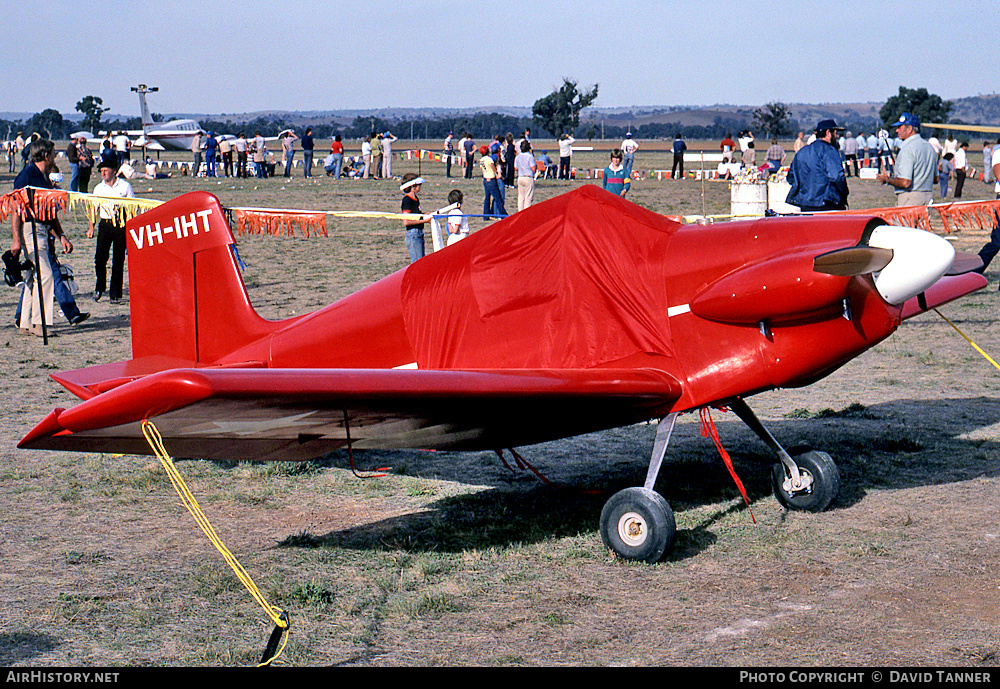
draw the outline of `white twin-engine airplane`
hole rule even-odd
[[[163,123],[154,122],[150,114],[146,100],[146,93],[158,91],[158,87],[147,87],[144,83],[130,89],[139,95],[142,126],[142,130],[130,131],[126,133],[130,136],[138,136],[133,145],[153,150],[190,150],[195,135],[200,135],[205,133],[197,121],[189,119],[178,119]]]
[[[142,126],[142,130],[132,130],[125,132],[129,136],[139,137],[133,141],[133,146],[154,150],[171,150],[186,151],[191,149],[195,135],[203,135],[207,133],[197,121],[189,119],[177,119],[162,123],[153,121],[146,101],[146,93],[159,91],[158,87],[149,87],[143,83],[130,89],[139,95]],[[220,141],[237,138],[231,134],[216,134],[215,138]],[[277,136],[265,137],[265,141],[277,141],[282,135],[293,130],[285,129]],[[201,145],[204,149],[204,140]]]

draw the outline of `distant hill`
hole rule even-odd
[[[393,108],[290,111],[273,110],[242,113],[178,113],[164,114],[165,119],[188,118],[199,120],[246,122],[260,118],[281,120],[296,126],[336,123],[347,126],[357,118],[375,117],[390,122],[463,117],[480,113],[498,113],[520,118],[531,118],[531,106],[490,105],[463,108]],[[581,120],[599,126],[601,122],[611,125],[638,127],[645,124],[678,124],[682,126],[709,126],[717,121],[750,120],[757,105],[714,104],[710,105],[603,107],[586,108],[581,114]],[[885,102],[863,103],[786,103],[792,112],[792,119],[799,128],[811,127],[821,119],[834,118],[843,123],[877,123],[879,110]],[[1000,124],[1000,93],[953,99],[952,120],[973,124]],[[12,121],[26,121],[35,113],[0,111],[0,119]],[[124,120],[135,116],[106,113],[103,121]],[[64,119],[78,121],[82,115],[77,112],[63,114]]]
[[[966,98],[955,99],[950,120],[959,120],[967,124],[973,124],[996,125],[1000,124],[1000,93]]]

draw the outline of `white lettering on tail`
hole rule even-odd
[[[133,241],[137,249],[141,249],[145,246],[152,246],[155,238],[157,244],[163,244],[163,234],[173,234],[179,240],[199,233],[199,226],[198,219],[201,219],[202,231],[210,232],[210,224],[209,217],[213,211],[208,208],[186,216],[174,217],[170,225],[162,228],[158,221],[152,225],[139,226],[138,231],[134,228],[129,230]]]

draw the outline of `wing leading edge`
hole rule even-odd
[[[278,369],[171,369],[128,382],[67,409],[56,409],[19,442],[20,448],[151,454],[140,427],[144,418],[154,422],[173,456],[212,459],[267,460],[307,460],[346,446],[349,438],[353,448],[482,450],[523,445],[609,428],[664,415],[682,394],[681,384],[667,372],[652,368],[521,370]]]

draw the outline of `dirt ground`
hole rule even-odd
[[[645,424],[524,448],[520,452],[553,482],[546,486],[529,472],[509,473],[491,453],[356,452],[359,468],[393,467],[386,478],[358,478],[341,452],[312,464],[228,464],[186,459],[177,465],[224,542],[251,574],[268,600],[291,613],[292,630],[278,665],[361,666],[431,665],[919,666],[996,667],[1000,645],[1000,443],[1000,374],[934,312],[908,321],[890,339],[809,388],[767,392],[748,401],[785,447],[808,443],[833,455],[841,470],[840,499],[824,514],[785,512],[770,493],[768,449],[732,414],[715,413],[719,434],[751,496],[752,519],[710,441],[700,436],[696,414],[679,422],[657,487],[677,513],[676,547],[657,565],[626,563],[608,556],[596,528],[602,504],[614,491],[642,483],[656,427]],[[0,581],[0,666],[251,665],[258,660],[270,631],[269,621],[193,523],[154,458],[15,450],[15,443],[52,409],[76,402],[48,373],[130,358],[129,307],[91,301],[93,243],[79,218],[67,217],[82,305],[93,317],[77,329],[58,321],[51,344],[2,328],[4,413],[0,417],[0,531],[5,546]],[[330,238],[238,237],[250,298],[263,316],[274,319],[315,310],[407,264],[403,235],[394,220],[330,220]],[[225,205],[340,210],[398,210],[398,181],[346,182],[298,177],[261,180],[190,179],[133,182],[137,195],[165,199],[196,188],[213,191]],[[685,180],[637,183],[631,200],[664,214],[728,211],[729,184]],[[940,309],[993,358],[1000,356],[997,273],[990,270],[990,288]],[[463,188],[471,210],[483,199],[480,180],[445,180],[439,164],[422,161],[424,211],[443,206],[449,188]],[[853,207],[891,206],[891,194],[878,184],[851,179]],[[967,230],[949,236],[959,249],[978,250],[987,233]],[[640,153],[638,167],[669,167],[666,153]],[[589,181],[540,183],[540,199]],[[2,288],[0,311],[13,314],[16,290]],[[967,198],[993,198],[988,186],[970,181]],[[576,164],[604,167],[604,153],[593,152]],[[415,161],[397,161],[396,175],[418,167]],[[11,177],[0,174],[0,192],[10,189]]]

